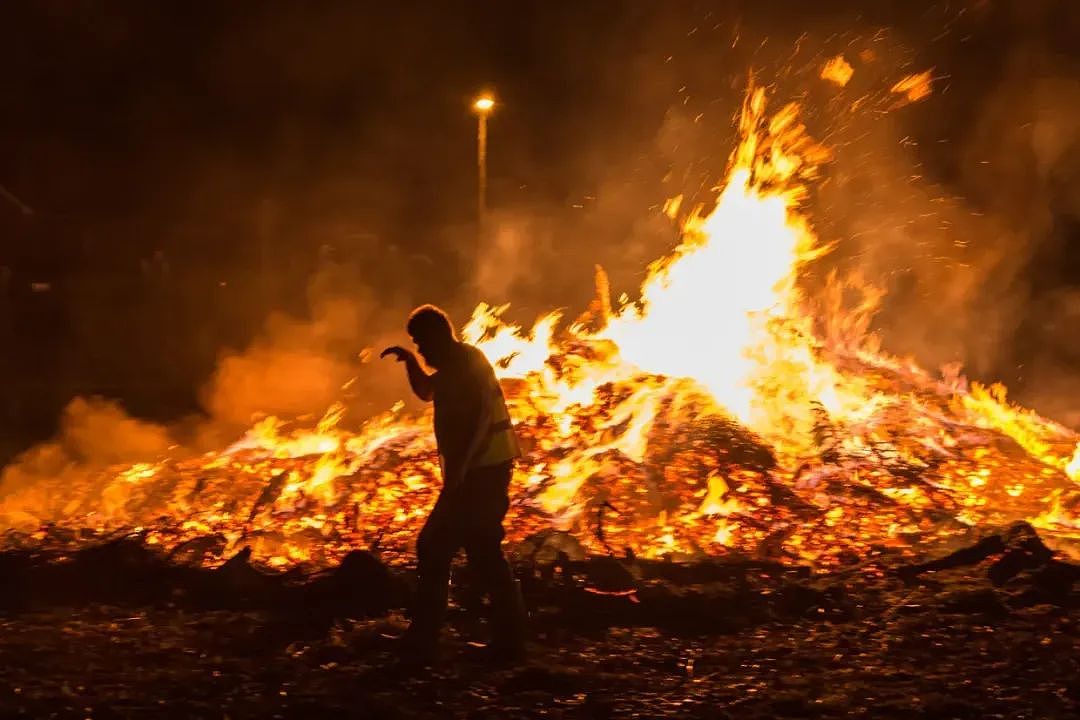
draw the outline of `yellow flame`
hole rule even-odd
[[[1054,532],[1079,536],[1075,482],[1080,482],[1080,443],[1075,433],[1008,402],[1003,386],[968,385],[955,369],[935,378],[912,361],[882,354],[868,324],[883,294],[856,276],[827,275],[825,290],[811,302],[799,285],[806,269],[833,249],[814,234],[803,204],[831,153],[809,137],[793,102],[770,112],[764,90],[752,87],[744,102],[729,170],[710,207],[687,210],[679,197],[665,205],[669,218],[684,218],[679,243],[669,255],[651,264],[636,296],[613,303],[604,271],[596,271],[597,298],[587,312],[567,324],[559,311],[543,315],[528,329],[504,320],[508,306],[478,305],[461,335],[493,361],[528,453],[513,482],[528,499],[512,507],[508,533],[514,541],[550,526],[570,531],[595,552],[626,546],[645,556],[760,548],[780,541],[787,555],[824,563],[843,548],[882,543],[906,548],[912,535],[957,532],[956,524],[935,525],[921,512],[943,508],[962,524],[1027,518]],[[40,523],[59,520],[74,527],[149,527],[147,541],[167,550],[196,535],[218,535],[224,543],[216,562],[245,543],[267,566],[324,565],[360,544],[407,548],[437,493],[439,470],[428,414],[408,414],[401,403],[357,427],[349,427],[345,405],[335,403],[317,422],[265,417],[229,448],[190,460],[168,459],[114,468],[100,476],[81,474],[58,448],[42,450],[31,460],[55,478],[55,485],[25,482],[18,469],[5,472],[5,486],[17,488],[0,499],[0,523],[44,536]],[[929,93],[930,72],[907,77],[892,88],[909,103]],[[785,505],[785,492],[823,513],[797,516]],[[846,82],[840,57],[823,78]],[[785,528],[777,542],[769,523]]]

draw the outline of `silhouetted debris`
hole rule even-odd
[[[988,574],[995,586],[1000,586],[1023,571],[1042,567],[1052,560],[1053,554],[1043,543],[1033,528],[1028,523],[1018,523],[1008,529],[1004,539],[1005,550],[997,561],[990,567]]]
[[[176,564],[197,566],[214,557],[220,556],[228,546],[228,539],[219,534],[209,534],[195,537],[176,546],[169,554],[169,560]]]
[[[377,717],[562,717],[745,718],[1070,717],[1080,707],[1075,688],[1076,581],[1080,568],[1050,554],[1030,526],[1016,524],[933,561],[905,566],[884,551],[828,575],[770,560],[732,556],[693,562],[578,556],[557,532],[534,538],[533,550],[552,544],[561,550],[532,553],[535,563],[518,566],[531,611],[532,661],[521,668],[500,668],[480,661],[464,642],[478,637],[475,617],[453,613],[441,664],[411,675],[393,670],[393,649],[381,636],[401,634],[410,570],[386,566],[372,553],[351,552],[339,566],[313,575],[271,573],[250,564],[250,552],[240,552],[217,570],[178,565],[132,538],[116,539],[70,554],[0,553],[5,613],[0,616],[0,707],[1,715],[162,717],[162,702],[173,716]]]
[[[304,588],[303,604],[309,613],[327,617],[368,617],[384,615],[393,608],[406,606],[408,599],[408,588],[401,578],[395,576],[379,559],[367,552],[354,551],[349,553],[338,567],[311,580]]]
[[[946,594],[943,607],[952,612],[979,613],[997,617],[1014,608],[1045,604],[1066,608],[1080,607],[1080,594],[1073,590],[1080,577],[1080,566],[1057,559],[1028,523],[1018,522],[1001,531],[982,538],[973,544],[932,561],[899,567],[896,574],[907,583],[918,582],[925,584],[924,574],[961,570],[969,568],[984,573],[990,587]],[[930,583],[934,587],[941,588],[941,583]]]
[[[1006,545],[1001,535],[992,535],[978,541],[972,545],[953,552],[941,558],[923,563],[901,566],[897,571],[904,577],[913,578],[923,573],[973,565],[997,554],[1004,553]]]
[[[636,564],[641,578],[648,580],[656,579],[680,585],[732,581],[752,575],[759,577],[790,577],[807,578],[811,572],[810,568],[800,565],[788,564],[762,559],[733,557],[723,559],[711,558],[691,563],[681,563],[662,561],[639,560]]]
[[[980,588],[972,590],[962,590],[944,595],[939,606],[942,612],[949,613],[957,613],[965,615],[983,615],[988,619],[992,619],[1007,615],[1009,611],[999,594],[990,588]]]
[[[636,590],[638,586],[636,579],[628,566],[617,559],[601,557],[589,560],[576,565],[583,572],[586,591],[600,593],[630,593]]]
[[[217,569],[211,572],[210,582],[203,582],[203,588],[205,593],[204,600],[212,606],[244,608],[276,605],[285,589],[279,578],[264,573],[253,567],[250,563],[252,552],[250,547],[246,547]]]
[[[569,559],[577,561],[584,560],[587,554],[579,540],[569,533],[552,529],[545,529],[527,538],[519,547],[519,554],[531,564],[542,565],[552,565],[562,553]]]

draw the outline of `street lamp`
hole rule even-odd
[[[478,118],[477,145],[478,193],[477,202],[477,219],[482,231],[486,216],[487,168],[487,117],[496,105],[494,99],[490,94],[484,93],[477,97],[471,105]]]

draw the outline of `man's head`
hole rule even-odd
[[[420,354],[428,365],[437,369],[446,365],[458,343],[451,323],[446,313],[436,306],[428,304],[418,307],[410,314],[406,328],[415,343]]]

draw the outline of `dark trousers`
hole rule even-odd
[[[421,644],[435,644],[444,621],[447,607],[450,569],[454,556],[462,547],[466,552],[470,579],[491,598],[493,645],[515,647],[524,641],[525,612],[518,588],[501,547],[504,534],[502,523],[509,506],[508,488],[512,472],[512,462],[470,470],[466,475],[462,486],[443,490],[418,537],[417,548],[419,582],[409,634],[414,642]]]

